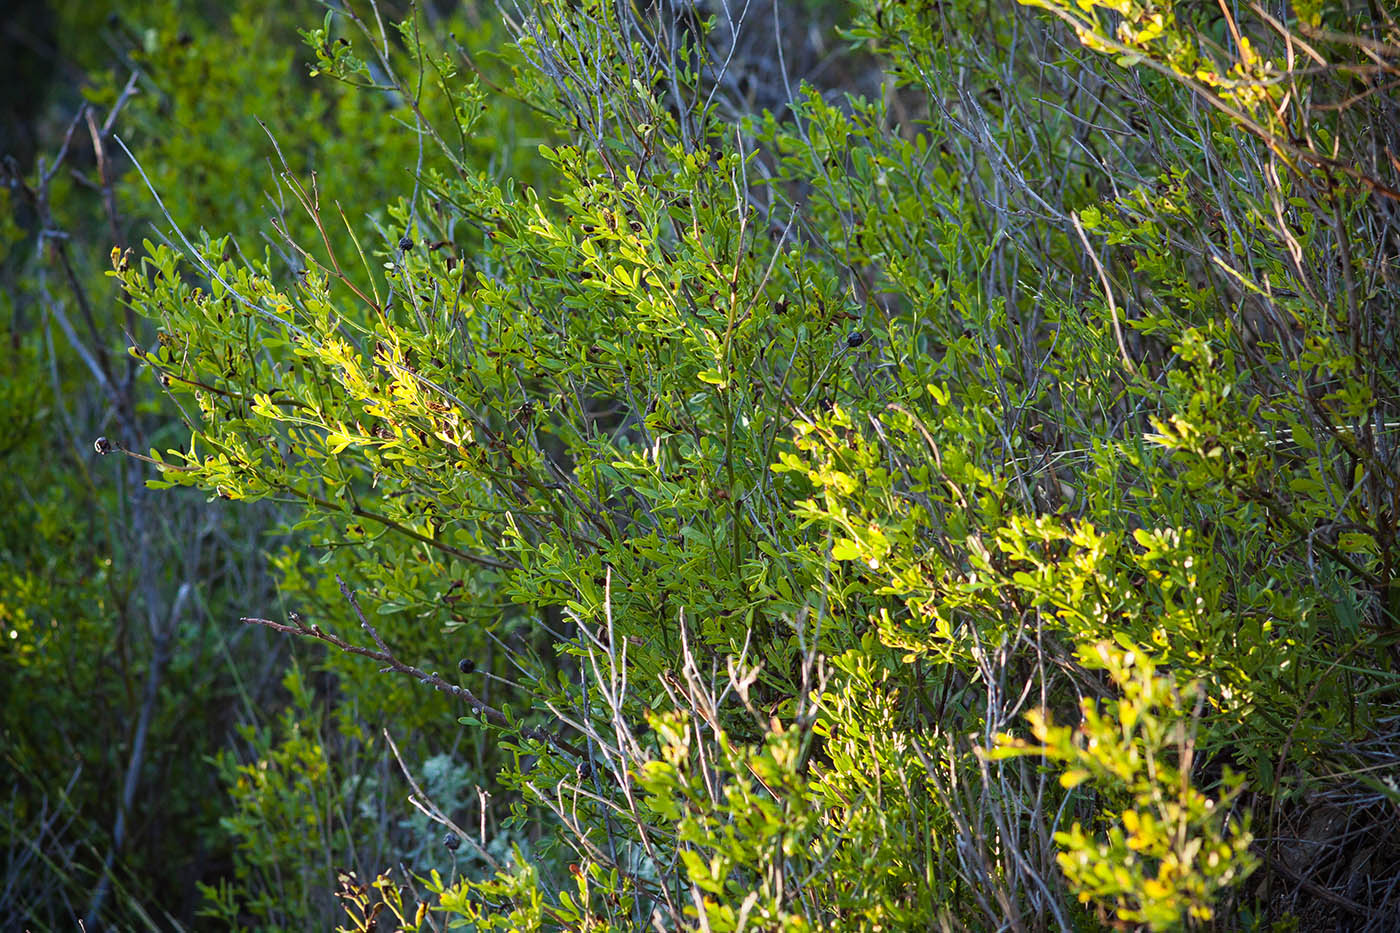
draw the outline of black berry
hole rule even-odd
[[[862,345],[865,340],[865,336],[860,330],[853,330],[848,336],[846,340],[847,347],[854,349]]]
[[[449,832],[444,836],[443,844],[451,851],[455,851],[460,847],[461,839],[454,833]]]
[[[470,659],[464,658],[459,661],[457,666],[459,671],[463,674],[472,674],[476,668],[475,662]]]

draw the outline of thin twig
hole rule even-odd
[[[494,870],[501,870],[502,864],[469,834],[456,825],[431,799],[421,788],[406,765],[389,731],[385,728],[382,732],[403,774],[414,793],[408,798],[410,803],[434,821],[448,828],[455,836],[468,842],[482,859]]]
[[[240,622],[259,625],[281,632],[324,641],[344,652],[369,658],[385,665],[380,671],[406,674],[445,693],[463,700],[475,711],[499,728],[518,731],[520,735],[552,746],[581,759],[586,758],[585,750],[545,730],[512,723],[501,711],[487,704],[468,689],[449,682],[437,672],[427,672],[418,667],[404,662],[394,655],[375,628],[366,619],[353,592],[338,578],[340,591],[351,607],[363,628],[379,647],[374,649],[358,646],[322,629],[319,625],[306,623],[299,614],[290,614],[291,625],[256,617],[241,617]]]

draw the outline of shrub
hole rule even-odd
[[[296,507],[295,530],[332,565],[323,575],[288,556],[290,589],[315,606],[262,624],[341,649],[346,681],[363,658],[451,697],[479,753],[500,770],[494,817],[523,847],[493,875],[429,876],[438,911],[482,929],[1072,927],[1141,922],[1157,929],[1344,908],[1381,929],[1396,865],[1380,820],[1396,789],[1358,776],[1393,763],[1394,504],[1394,168],[1373,144],[1395,125],[1376,84],[1393,71],[1394,36],[1345,9],[1311,9],[1245,22],[1185,8],[1049,5],[1074,31],[1024,9],[861,3],[847,32],[886,81],[876,103],[785,82],[781,112],[748,113],[727,82],[737,22],[585,1],[542,5],[517,22],[514,67],[468,76],[469,59],[410,17],[395,35],[350,4],[307,35],[325,76],[395,95],[405,134],[425,153],[377,224],[345,246],[318,236],[342,219],[294,170],[283,181],[319,235],[277,231],[276,252],[188,229],[115,260],[120,287],[162,335],[137,357],[199,411],[187,446],[151,449],[164,485]],[[486,86],[518,98],[547,122],[538,186],[471,151],[485,123]],[[1368,882],[1340,893],[1327,865],[1289,849],[1286,827],[1340,798],[1368,808],[1341,859]],[[346,886],[352,921],[386,902],[410,930],[422,924],[387,877]]]

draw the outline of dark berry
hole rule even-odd
[[[470,659],[464,658],[458,661],[458,669],[463,674],[472,674],[476,668],[475,662]]]
[[[847,347],[854,349],[862,345],[865,340],[865,336],[860,330],[853,330],[848,336],[846,340]]]
[[[460,847],[461,839],[455,833],[449,832],[444,836],[443,844],[451,851],[455,851]]]
[[[406,234],[398,241],[398,246],[401,251],[407,251],[412,249],[414,245],[413,239]]]
[[[112,450],[112,446],[110,441],[105,437],[98,437],[94,443],[94,450],[100,455],[108,455]]]

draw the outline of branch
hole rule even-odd
[[[354,595],[343,581],[338,578],[340,591],[353,610],[361,625],[377,645],[375,649],[354,645],[314,624],[308,624],[296,613],[289,614],[291,625],[255,617],[242,617],[239,621],[263,626],[280,632],[323,641],[347,653],[369,658],[385,665],[380,671],[406,674],[443,692],[463,700],[492,724],[505,729],[518,729],[521,736],[542,742],[583,760],[588,757],[580,747],[541,729],[512,724],[501,711],[487,704],[468,689],[447,681],[436,672],[428,672],[399,660],[392,652],[376,629],[367,620]]]

